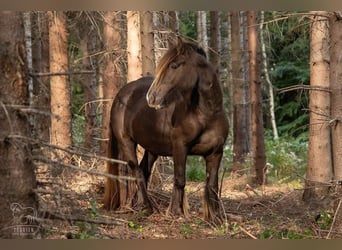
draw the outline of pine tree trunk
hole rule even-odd
[[[341,16],[336,16],[339,14],[333,14],[330,19],[330,32],[331,36],[330,57],[330,67],[331,109],[331,122],[332,137],[333,166],[334,172],[334,179],[337,181],[342,181],[342,63],[341,59],[342,45],[342,21]]]
[[[71,120],[70,100],[71,96],[70,89],[69,80],[67,75],[52,75],[50,78],[51,104],[51,110],[52,114],[51,121],[51,130],[50,139],[52,144],[67,147],[72,145]],[[48,11],[49,19],[49,35],[50,57],[50,71],[53,73],[63,73],[68,72],[68,59],[66,21],[65,13],[58,11]],[[63,152],[58,156],[63,157]]]
[[[274,107],[274,101],[273,86],[270,79],[268,68],[268,66],[266,48],[264,37],[264,28],[263,30],[264,22],[264,11],[261,11],[260,30],[260,37],[262,56],[262,65],[266,82],[268,87],[269,99],[269,112],[272,128],[273,133],[273,137],[274,139],[278,139],[279,138],[278,133],[276,122]]]
[[[139,11],[127,11],[127,82],[133,81],[141,77],[143,73],[142,69],[141,50],[140,23],[140,15]],[[137,186],[135,181],[126,181],[124,180],[119,183],[119,188],[120,206],[122,210],[126,208],[131,209],[135,205],[137,192]],[[127,168],[127,166],[119,166],[119,176],[130,176],[134,177],[134,174],[131,168]],[[138,161],[142,160],[143,150],[140,146],[137,150],[138,157]]]
[[[197,11],[196,14],[196,20],[197,36],[197,40],[201,47],[203,48],[207,55],[208,55],[208,45],[207,26],[207,18],[206,11]]]
[[[127,11],[127,82],[133,81],[141,77],[143,73],[142,70],[141,49],[140,26],[140,18],[139,11]]]
[[[178,12],[176,11],[168,11],[169,21],[169,27],[171,31],[170,37],[168,39],[169,43],[171,42],[175,43],[177,41],[177,37],[176,36],[179,32],[179,25]]]
[[[319,200],[327,194],[330,181],[332,177],[332,171],[330,135],[329,118],[330,120],[330,103],[329,82],[329,65],[330,61],[329,54],[329,42],[328,21],[327,12],[310,12],[313,15],[311,25],[310,36],[310,87],[315,88],[310,90],[309,95],[310,100],[309,104],[310,112],[309,145],[306,188],[303,195],[303,199],[308,202],[317,199]]]
[[[341,59],[342,45],[342,17],[340,13],[332,13],[330,17],[330,78],[331,100],[331,120],[330,120],[332,144],[333,169],[334,175],[334,182],[336,185],[335,191],[338,197],[335,202],[335,221],[332,227],[332,238],[340,238],[342,231],[342,155],[342,81],[342,63]]]
[[[142,65],[142,75],[145,76],[153,76],[155,71],[154,41],[153,24],[153,13],[150,11],[143,11],[140,16],[141,24],[140,26],[141,30],[141,43]]]
[[[220,39],[220,31],[219,12],[217,11],[210,11],[210,48],[209,55],[210,61],[214,66],[217,70],[219,70],[220,60],[219,56],[220,54],[220,45],[219,47]]]
[[[263,114],[262,111],[262,99],[260,73],[260,56],[258,52],[259,47],[258,41],[257,16],[256,11],[248,11],[247,15],[248,31],[248,42],[250,54],[250,78],[251,108],[251,117],[252,139],[252,143],[253,163],[255,171],[255,181],[257,185],[261,185],[265,184],[266,178],[266,160],[264,140]]]
[[[85,74],[82,81],[84,94],[85,127],[84,142],[84,147],[93,151],[96,151],[97,146],[97,142],[95,139],[97,136],[97,103],[93,101],[97,100],[97,59],[95,55],[97,48],[97,36],[96,27],[88,20],[88,16],[81,18],[81,22],[79,25],[80,29],[81,49],[83,53],[82,62],[84,70],[89,71],[94,71],[94,74]]]
[[[0,220],[0,238],[17,238],[34,237],[35,233],[24,235],[19,233],[21,225],[24,221],[18,221],[17,212],[24,216],[35,215],[24,211],[20,208],[29,208],[33,212],[37,210],[37,204],[33,190],[36,185],[34,172],[34,168],[31,157],[31,144],[19,137],[31,137],[28,118],[26,113],[22,113],[17,109],[13,109],[13,105],[20,105],[29,106],[27,82],[27,67],[26,63],[23,21],[21,14],[18,12],[2,11],[0,14],[0,25],[1,29],[0,36],[0,62],[1,66],[0,89],[0,171],[1,178],[0,185],[0,195],[1,199],[0,206],[1,213]],[[34,226],[31,221],[26,222],[24,226]]]
[[[121,44],[120,21],[121,11],[111,12],[109,11],[104,13],[104,17],[103,37],[105,50],[106,50],[104,58],[103,75],[103,100],[104,98],[102,113],[102,123],[100,153],[105,156],[108,149],[110,115],[110,111],[112,104],[113,100],[120,88],[122,84],[122,73],[120,61],[122,57]]]
[[[243,102],[244,98],[243,96],[244,94],[244,83],[240,80],[242,80],[241,71],[240,48],[240,31],[239,12],[235,11],[231,13],[231,56],[233,88],[233,171],[241,170],[242,165],[245,161],[246,156],[244,150],[244,144],[242,143],[245,139],[246,133],[243,123],[244,119],[243,118],[246,104]]]
[[[50,72],[49,65],[49,24],[48,17],[46,12],[39,11],[32,13],[32,43],[33,65],[33,73],[46,73]],[[42,140],[48,142],[50,139],[50,129],[51,119],[49,115],[50,109],[50,84],[49,77],[45,76],[34,76],[33,79],[33,105],[45,114],[34,116],[34,137]]]

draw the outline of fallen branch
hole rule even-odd
[[[105,161],[127,165],[127,162],[125,161],[114,159],[102,156],[99,156],[95,154],[84,153],[78,152],[68,148],[48,143],[35,139],[34,139],[20,135],[9,135],[8,138],[21,139],[27,140],[33,143],[40,144],[45,146],[50,147],[64,151],[71,154],[74,154],[85,157],[94,158]]]
[[[249,232],[241,226],[239,226],[239,229],[247,235],[253,239],[258,239],[258,238]]]
[[[78,71],[76,72],[54,72],[40,73],[42,72],[32,73],[34,72],[29,73],[29,76],[33,77],[37,77],[52,76],[58,76],[69,75],[86,74],[94,74],[97,72],[93,71]]]
[[[137,179],[133,177],[123,176],[118,176],[110,174],[92,170],[85,169],[71,164],[61,163],[62,162],[52,160],[42,156],[34,156],[33,159],[44,163],[57,165],[69,168],[73,170],[84,172],[88,174],[93,175],[110,178],[110,179],[122,181],[120,180],[128,180],[133,181]]]
[[[52,219],[67,221],[71,224],[71,222],[85,222],[93,224],[112,225],[122,225],[128,223],[128,221],[120,219],[116,219],[115,221],[102,220],[98,219],[91,219],[86,217],[74,216],[69,216],[61,214],[49,212],[51,211],[41,211],[43,219],[54,220]]]
[[[340,210],[341,205],[342,201],[342,200],[341,198],[338,204],[337,208],[335,212],[331,226],[328,234],[326,238],[326,239],[330,239],[330,236],[331,234],[336,221],[336,219]]]

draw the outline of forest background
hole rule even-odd
[[[256,192],[266,186],[282,184],[295,189],[304,190],[304,200],[309,203],[322,204],[332,189],[337,190],[340,185],[340,146],[336,144],[336,157],[333,148],[341,134],[330,135],[331,129],[340,131],[341,107],[333,102],[334,94],[340,94],[341,84],[338,75],[339,71],[333,68],[333,62],[339,63],[338,37],[341,33],[340,12],[289,12],[267,11],[258,12],[178,11],[56,12],[24,12],[2,13],[1,21],[8,30],[3,32],[2,59],[4,76],[1,85],[1,110],[2,128],[1,139],[2,173],[6,180],[2,185],[14,187],[11,192],[8,187],[3,189],[10,196],[3,206],[6,211],[14,200],[27,201],[32,206],[49,215],[61,212],[67,214],[61,200],[70,198],[68,192],[74,189],[94,190],[101,195],[105,173],[105,152],[107,147],[108,113],[112,99],[123,84],[145,75],[152,75],[160,57],[174,41],[177,34],[201,44],[208,54],[208,59],[217,67],[224,92],[225,106],[231,129],[222,164],[222,176],[230,178],[246,178],[247,187]],[[188,181],[203,181],[205,177],[204,163],[199,159],[191,157],[188,161],[187,172]],[[153,186],[157,187],[165,180],[163,175],[172,173],[172,163],[169,158],[164,158],[157,164]],[[340,203],[336,201],[331,213],[321,209],[320,216],[328,221],[326,226],[331,230],[325,233],[330,237],[338,225],[336,221]],[[258,130],[253,130],[252,100],[260,106]],[[257,64],[252,64],[251,29],[257,33],[255,56]],[[284,237],[267,228],[257,232],[260,237]],[[88,204],[95,214],[100,204],[97,198]],[[315,80],[313,71],[330,78]],[[322,97],[328,98],[333,98],[322,103],[309,103]],[[91,236],[92,231],[79,226],[79,230]],[[316,143],[308,138],[323,134]],[[257,83],[256,96],[253,100],[253,83]],[[11,74],[15,75],[12,85],[8,84]],[[309,134],[312,127],[319,127],[314,133]],[[32,189],[39,199],[32,199]],[[11,217],[10,210],[1,217]],[[259,77],[251,80],[252,71]],[[95,176],[102,177],[101,181],[94,181]],[[13,63],[7,58],[16,55]],[[326,66],[314,71],[316,65]],[[8,42],[16,39],[20,42],[12,44]],[[130,223],[130,228],[137,229],[135,224]],[[261,167],[256,165],[262,157]],[[234,229],[234,224],[230,224],[228,229]],[[307,237],[316,236],[312,231]],[[91,175],[91,181],[83,175]],[[320,48],[314,50],[316,42]],[[82,174],[74,175],[75,171]],[[314,98],[309,98],[313,92]]]

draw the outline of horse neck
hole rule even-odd
[[[203,88],[203,86],[198,85],[199,101],[198,106],[200,110],[204,113],[208,115],[213,115],[223,110],[223,102],[222,91],[221,86],[220,86],[216,76],[215,75],[215,79],[213,81],[211,89]]]

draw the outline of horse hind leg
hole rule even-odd
[[[121,151],[123,156],[123,159],[127,162],[129,167],[133,170],[133,174],[136,178],[138,189],[137,191],[138,199],[136,203],[137,207],[139,207],[141,203],[143,206],[144,214],[149,215],[153,213],[153,208],[150,201],[147,193],[147,189],[146,182],[143,170],[138,164],[136,153],[136,146],[132,141],[128,141],[121,145],[120,146]]]
[[[204,195],[204,206],[203,210],[204,220],[217,224],[223,223],[224,213],[221,208],[220,200],[218,196],[218,173],[220,162],[223,155],[219,153],[215,153],[206,157],[206,168],[207,176]]]
[[[104,205],[103,207],[108,210],[117,209],[120,205],[120,196],[119,185],[118,180],[110,179],[112,178],[107,178],[107,180],[105,186],[105,192],[103,201]],[[107,157],[110,158],[118,158],[118,147],[116,139],[113,135],[112,130],[110,130],[108,147],[107,148]],[[110,162],[106,162],[107,172],[112,175],[117,176],[119,175],[118,165],[119,164]]]

